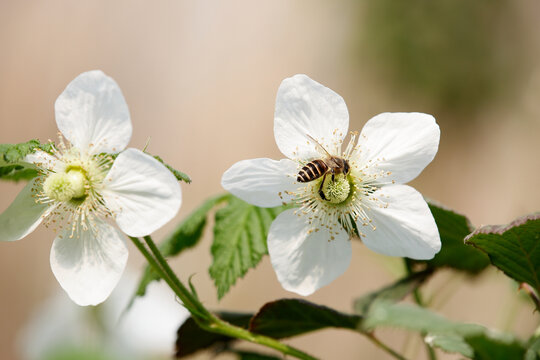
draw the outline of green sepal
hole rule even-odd
[[[41,144],[38,140],[34,139],[24,143],[14,144],[0,144],[0,179],[11,181],[30,180],[37,176],[38,172],[36,168],[33,164],[24,161],[26,155],[33,153],[37,150],[41,150],[51,154],[53,146],[51,143]]]
[[[190,177],[186,174],[180,171],[175,169],[171,166],[164,162],[164,160],[160,157],[156,155],[152,155],[155,159],[162,163],[167,169],[171,171],[178,181],[183,181],[187,183],[191,183],[192,181]]]

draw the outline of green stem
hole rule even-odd
[[[540,299],[535,289],[528,284],[524,282],[519,285],[519,289],[523,289],[529,296],[535,305],[537,311],[540,311]]]
[[[425,307],[420,291],[417,287],[413,291],[413,296],[416,303],[421,307]],[[422,341],[425,345],[427,353],[430,360],[437,360],[437,357],[435,352],[433,348],[427,343],[423,340]],[[405,265],[407,273],[407,275],[411,276],[414,272],[412,268],[412,262],[409,258],[404,258]],[[422,333],[422,337],[425,337],[426,333]]]
[[[278,350],[284,354],[290,355],[303,360],[316,360],[318,359],[302,351],[278,341],[270,337],[253,333],[243,328],[235,326],[219,318],[206,309],[196,296],[185,287],[172,270],[154,242],[150,236],[145,236],[144,239],[149,248],[151,253],[138,238],[130,237],[134,244],[161,278],[165,280],[170,287],[191,313],[193,318],[201,328],[211,332],[225,335],[245,340]]]
[[[130,238],[134,244],[145,258],[151,267],[158,273],[159,277],[165,281],[177,296],[181,298],[184,297],[181,289],[176,286],[173,282],[166,274],[164,270],[154,258],[145,246],[138,238],[134,237],[130,237]]]
[[[407,360],[407,359],[382,342],[372,333],[366,333],[368,332],[362,334],[364,334],[365,336],[377,346],[381,349],[385,351],[389,354],[393,356],[395,358],[401,360]]]
[[[207,317],[211,316],[211,314],[200,302],[192,292],[187,289],[172,270],[169,265],[167,261],[161,253],[159,249],[153,241],[150,236],[145,236],[144,239],[158,263],[167,277],[168,277],[179,291],[177,294],[181,301],[190,309],[196,309],[200,316]]]
[[[212,323],[204,327],[205,330],[241,339],[275,349],[281,352],[295,357],[299,359],[310,360],[316,360],[318,359],[302,351],[278,341],[270,337],[253,333],[245,329],[233,325],[214,316],[213,315]]]

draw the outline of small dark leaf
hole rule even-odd
[[[431,260],[425,261],[431,267],[449,267],[458,270],[464,271],[471,274],[477,274],[489,265],[489,259],[481,252],[464,244],[465,237],[471,233],[474,229],[466,217],[453,211],[431,202],[430,201],[429,206],[437,225],[441,237],[442,247],[440,252]]]
[[[211,250],[213,257],[213,261],[209,271],[210,275],[213,279],[218,292],[218,298],[221,299],[235,283],[237,279],[243,277],[250,268],[254,268],[260,261],[263,255],[267,254],[267,248],[266,241],[269,227],[278,214],[286,208],[285,206],[270,208],[261,208],[247,203],[235,197],[231,196],[229,203],[215,213],[214,239]]]
[[[517,340],[511,336],[507,335],[498,335],[486,332],[487,333],[468,336],[466,338],[467,343],[471,346],[474,352],[474,356],[472,358],[475,360],[498,360],[523,359],[525,355],[525,347]]]
[[[164,161],[162,158],[156,155],[153,155],[154,158],[159,161],[169,169],[177,179],[179,181],[183,181],[187,183],[191,183],[191,178],[186,174],[182,172],[175,169],[166,163]]]
[[[465,242],[485,252],[489,257],[492,264],[500,269],[508,276],[520,283],[524,282],[529,284],[540,292],[540,245],[540,214],[524,216],[505,226],[486,226],[477,230],[466,238]]]
[[[176,350],[176,357],[181,358],[194,353],[200,350],[209,349],[220,350],[218,349],[228,347],[228,344],[236,340],[236,339],[227,336],[209,332],[200,328],[193,318],[190,317],[181,325],[177,333]],[[234,325],[244,328],[248,327],[252,314],[244,313],[232,313],[225,312],[217,314],[220,318]]]
[[[369,309],[370,305],[375,301],[382,300],[399,301],[416,289],[433,273],[433,269],[429,268],[428,269],[412,274],[388,286],[376,291],[367,294],[355,300],[354,305],[355,312],[361,315],[365,315]]]
[[[184,219],[171,235],[168,236],[159,246],[160,250],[165,257],[172,257],[177,255],[184,250],[196,245],[201,238],[207,222],[208,213],[216,206],[229,198],[229,194],[218,195],[207,200],[198,208]],[[143,296],[149,283],[160,278],[154,270],[149,265],[145,269],[136,292],[130,304],[131,304],[136,296]]]
[[[252,319],[249,326],[250,331],[276,338],[280,338],[289,337],[317,330],[328,327],[335,327],[356,330],[360,321],[361,317],[357,315],[352,315],[339,312],[330,308],[299,299],[281,299],[276,301],[265,304]]]

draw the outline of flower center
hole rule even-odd
[[[334,204],[338,204],[344,202],[348,198],[351,191],[351,186],[347,177],[343,174],[339,174],[334,176],[334,180],[333,182],[330,175],[328,175],[323,186],[322,190],[326,198],[326,200]]]
[[[83,169],[75,168],[63,173],[51,173],[46,179],[43,184],[43,190],[46,196],[57,201],[64,202],[74,199],[82,199],[86,194],[86,187],[88,182],[82,170]]]

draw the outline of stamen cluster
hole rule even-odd
[[[106,217],[112,215],[112,211],[105,206],[101,192],[106,175],[112,165],[113,159],[111,155],[105,154],[92,155],[88,152],[66,145],[61,134],[59,134],[59,143],[57,147],[53,145],[52,160],[35,164],[41,173],[37,179],[33,190],[36,202],[43,204],[49,204],[53,210],[43,215],[45,226],[54,226],[52,230],[57,231],[63,229],[68,223],[71,227],[70,237],[77,236],[80,231],[96,231],[95,217]]]

